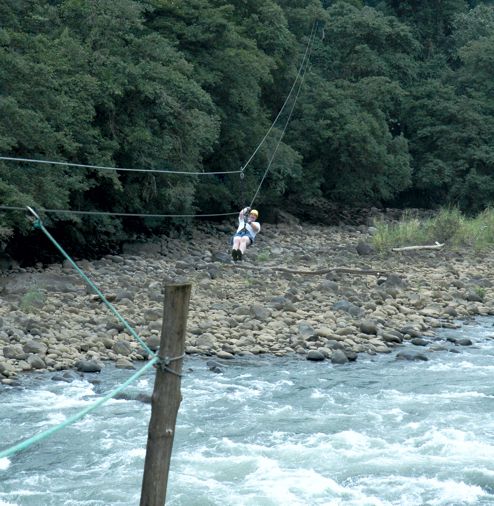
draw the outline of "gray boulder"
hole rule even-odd
[[[60,274],[52,272],[44,272],[40,273],[16,273],[16,275],[11,277],[0,278],[0,291],[9,294],[25,294],[30,291],[43,289],[49,292],[69,293],[70,292],[82,292],[85,286],[83,280],[77,277],[65,274]]]
[[[289,307],[293,307],[293,303],[290,300],[283,296],[275,296],[270,300],[270,304],[274,309],[281,310],[286,309]]]
[[[341,300],[332,305],[332,311],[342,311],[347,313],[354,317],[358,317],[364,314],[365,310],[349,301],[345,300]]]
[[[396,335],[392,333],[386,331],[382,333],[381,338],[384,342],[389,343],[393,343],[400,344],[403,340],[403,339]]]
[[[426,346],[428,345],[428,341],[422,338],[414,338],[410,341],[413,345],[418,346]]]
[[[347,356],[343,350],[338,349],[333,351],[333,353],[331,357],[331,362],[334,364],[343,364],[348,363],[349,360]]]
[[[423,334],[416,327],[409,325],[407,325],[399,329],[402,334],[407,334],[412,337],[419,337]]]
[[[29,365],[30,365],[32,369],[42,369],[46,368],[46,365],[44,361],[40,356],[35,354],[32,354],[28,356],[27,361]]]
[[[3,350],[3,354],[5,358],[10,359],[20,360],[24,360],[27,358],[27,354],[23,349],[23,347],[19,344],[13,344],[15,345],[10,345],[4,346]]]
[[[76,369],[81,372],[86,373],[93,373],[100,372],[103,368],[102,364],[101,364],[94,360],[79,360],[75,365]]]
[[[373,335],[377,335],[378,329],[377,323],[375,321],[369,320],[364,320],[360,322],[360,329],[364,334]]]
[[[160,309],[156,308],[150,308],[145,310],[143,315],[146,322],[147,321],[154,321],[161,320],[161,319],[163,315],[163,311],[160,307]]]
[[[429,359],[424,355],[420,353],[418,353],[407,351],[402,351],[397,354],[396,357],[397,360],[419,361],[428,361]]]
[[[206,364],[209,370],[215,373],[223,373],[223,371],[221,367],[221,364],[215,361],[211,360],[210,360],[206,362]]]
[[[468,291],[466,295],[465,296],[465,300],[469,301],[470,302],[483,302],[483,298],[482,294],[477,291]]]
[[[319,290],[322,291],[338,292],[338,283],[335,283],[337,282],[326,279],[320,282],[319,286]]]
[[[255,319],[262,321],[268,320],[270,318],[271,314],[271,310],[267,308],[260,304],[256,304],[252,306],[252,311]]]
[[[25,343],[23,347],[23,351],[28,354],[30,353],[37,354],[41,356],[47,355],[46,354],[48,349],[47,345],[40,341],[34,340],[30,340]]]
[[[317,336],[315,330],[312,325],[309,324],[305,322],[300,322],[298,326],[298,331],[301,336],[307,339],[309,339],[314,336],[317,338]]]
[[[456,340],[456,344],[462,346],[469,346],[473,345],[473,342],[468,338],[460,338]]]
[[[10,377],[10,376],[15,374],[14,368],[8,363],[2,362],[0,362],[0,375],[2,375],[6,377]]]
[[[405,289],[407,286],[407,282],[399,276],[395,274],[390,274],[381,285],[382,287],[389,288]]]
[[[325,360],[325,356],[322,352],[315,350],[310,350],[307,354],[306,359],[312,361],[323,361]]]
[[[135,367],[133,363],[129,360],[125,358],[120,358],[116,361],[115,366],[116,368],[123,369],[135,369]]]
[[[375,253],[375,249],[374,248],[371,244],[363,242],[364,241],[359,241],[359,242],[356,247],[356,250],[359,255],[364,256],[371,255]]]
[[[232,262],[230,253],[218,252],[214,252],[212,256],[212,260],[215,261],[222,263],[228,263],[228,264]]]
[[[77,379],[80,379],[78,375],[72,371],[67,371],[62,374],[54,374],[51,378],[52,381],[59,381],[69,383]]]
[[[130,355],[132,352],[132,347],[131,347],[129,342],[121,340],[119,340],[113,344],[112,349],[116,354],[126,356]]]
[[[160,345],[160,336],[154,334],[148,337],[147,337],[145,341],[149,348],[153,351],[157,351]]]

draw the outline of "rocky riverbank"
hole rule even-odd
[[[361,353],[385,353],[407,341],[415,345],[414,352],[402,352],[402,358],[426,360],[434,351],[445,348],[458,352],[459,346],[471,344],[467,338],[454,342],[436,341],[434,328],[455,325],[454,321],[477,315],[494,314],[493,252],[477,255],[472,251],[424,250],[376,255],[369,246],[372,230],[367,227],[321,227],[293,223],[265,224],[256,244],[249,250],[244,262],[235,266],[230,258],[228,240],[233,226],[199,225],[188,240],[164,238],[159,242],[127,246],[123,255],[110,255],[96,261],[78,261],[79,265],[152,349],[156,349],[161,331],[164,280],[189,280],[193,285],[189,314],[186,351],[228,360],[244,354],[299,354],[311,360],[328,360],[338,364],[356,360]],[[97,371],[109,360],[116,362],[118,367],[134,368],[134,362],[146,358],[140,346],[69,264],[65,262],[44,268],[12,269],[3,272],[0,281],[0,380],[11,384],[19,373],[35,370],[64,370]],[[320,271],[315,275],[288,271]],[[343,267],[365,272],[341,272]]]

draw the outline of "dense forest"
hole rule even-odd
[[[494,1],[433,0],[229,0],[1,0],[0,11],[0,193],[0,249],[13,254],[33,243],[32,226],[25,211],[6,209],[24,207],[109,213],[105,214],[42,213],[44,222],[78,253],[90,255],[104,251],[135,235],[165,232],[188,219],[111,216],[118,213],[193,215],[235,213],[252,199],[264,218],[276,209],[299,210],[306,219],[321,219],[329,207],[382,206],[434,208],[451,204],[474,214],[494,202]],[[123,171],[15,161],[4,158],[19,158],[141,170]]]

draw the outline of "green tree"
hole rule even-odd
[[[483,37],[489,37],[494,31],[494,6],[480,5],[466,12],[462,12],[455,17],[453,21],[453,31],[451,38],[454,42],[454,46],[457,50],[461,48],[471,41],[477,40]]]
[[[489,203],[489,191],[469,195],[474,180],[478,182],[481,175],[492,170],[492,149],[488,145],[493,133],[492,116],[488,117],[484,114],[483,101],[459,95],[452,86],[447,86],[438,81],[431,81],[418,87],[408,101],[407,109],[405,131],[410,144],[410,150],[413,157],[414,183],[418,203],[431,207],[452,203],[460,204],[466,210],[471,204],[476,210]],[[465,185],[466,179],[470,181],[468,191]]]
[[[0,148],[4,154],[25,157],[56,159],[75,156],[81,147],[91,143],[96,133],[91,124],[93,113],[91,97],[95,90],[95,80],[85,73],[87,55],[65,30],[50,36],[42,33],[36,35],[5,28],[0,34],[0,83],[2,91],[0,98],[0,113],[3,119],[0,125]],[[16,165],[9,162],[0,165],[1,201],[9,205],[28,205],[54,207],[66,207],[69,203],[71,191],[84,191],[89,186],[81,172],[65,170],[52,170],[38,166]],[[14,215],[8,214],[3,217],[3,223],[27,228],[24,218],[16,219]]]
[[[287,58],[295,60],[293,47],[295,39],[288,30],[286,21],[280,8],[273,1],[231,2],[226,6],[224,2],[200,0],[184,3],[172,3],[161,0],[153,0],[155,11],[149,16],[151,26],[176,44],[194,66],[195,71],[202,86],[212,97],[221,120],[220,136],[214,151],[207,159],[209,170],[237,171],[249,158],[263,137],[277,111],[273,111],[277,106],[281,107],[283,93],[278,90],[274,91],[275,73]],[[197,202],[202,209],[207,205],[212,209],[225,211],[242,204],[240,200],[240,181],[236,178],[216,178],[208,181],[200,180],[198,197],[204,197]],[[251,195],[260,180],[270,154],[267,142],[260,150],[246,171],[246,178],[243,184],[246,195]],[[276,84],[284,80],[283,92],[287,87],[288,78],[277,75]],[[263,97],[268,97],[270,111],[264,106]]]
[[[218,135],[218,118],[210,97],[193,78],[193,67],[165,38],[145,27],[144,16],[148,9],[144,3],[128,0],[117,3],[107,0],[68,0],[64,2],[37,2],[36,9],[24,11],[19,30],[4,30],[0,35],[1,52],[0,79],[3,91],[0,106],[4,121],[0,130],[0,145],[8,155],[137,168],[177,169],[183,171],[200,171],[204,154],[209,153]],[[8,163],[0,174],[5,203],[106,211],[191,213],[195,183],[193,178],[134,173],[118,173],[73,169],[36,171]],[[82,220],[55,214],[53,221],[73,220],[79,223],[80,231],[92,230],[103,222],[108,229],[119,230],[119,219],[86,218]],[[93,236],[85,234],[89,241]]]
[[[402,135],[393,136],[389,128],[386,109],[395,110],[396,103],[401,100],[402,91],[388,80],[381,78],[370,78],[353,85],[345,82],[325,83],[312,87],[317,93],[309,92],[300,114],[294,124],[294,134],[299,140],[292,140],[304,155],[304,172],[299,184],[304,187],[305,198],[318,194],[327,199],[350,205],[367,205],[374,202],[389,200],[410,184],[410,168],[407,142]]]
[[[398,21],[392,16],[385,16],[381,13],[369,7],[357,8],[347,3],[339,1],[335,3],[328,11],[329,20],[325,27],[323,44],[318,46],[314,59],[318,68],[327,79],[343,79],[355,82],[363,78],[373,76],[385,76],[398,81],[402,84],[412,84],[417,74],[417,57],[420,47],[409,27]]]
[[[468,7],[466,0],[386,0],[385,3],[390,10],[402,21],[414,27],[415,31],[424,48],[424,57],[429,58],[438,52],[442,52],[446,50],[453,28],[454,20],[457,15],[466,11]]]
[[[346,2],[339,2],[328,9],[329,22],[325,27],[324,39],[317,41],[313,54],[313,66],[289,135],[289,143],[303,155],[303,172],[299,178],[294,178],[290,185],[290,192],[296,200],[306,202],[319,197],[349,205],[366,205],[390,200],[411,184],[411,172],[407,141],[401,132],[402,103],[405,92],[401,84],[416,80],[414,55],[418,50],[418,44],[407,27],[393,19],[367,7],[357,7]]]

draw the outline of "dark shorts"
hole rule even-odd
[[[250,239],[250,243],[251,245],[254,241],[254,237],[246,230],[241,230],[241,231],[234,234],[234,237],[247,237]]]

